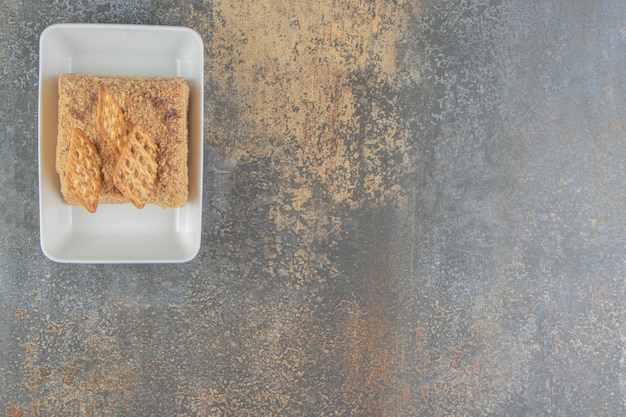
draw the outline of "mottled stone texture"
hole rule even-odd
[[[626,6],[623,1],[330,1],[284,2],[270,1],[88,1],[42,2],[9,0],[0,5],[0,361],[0,413],[9,416],[503,416],[626,416],[626,219]],[[205,40],[206,88],[203,244],[197,259],[182,265],[63,265],[47,261],[39,248],[37,180],[37,75],[39,34],[49,24],[61,22],[103,22],[181,25],[195,29]]]

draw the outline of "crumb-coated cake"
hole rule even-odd
[[[58,132],[56,154],[56,168],[61,180],[61,191],[64,201],[68,204],[77,205],[81,203],[65,180],[73,129],[79,129],[94,143],[101,170],[99,203],[123,203],[131,201],[114,184],[116,169],[122,150],[114,149],[105,139],[102,127],[99,123],[99,108],[103,101],[98,99],[104,88],[113,97],[112,101],[117,103],[124,134],[131,132],[133,126],[138,125],[156,145],[154,154],[158,167],[147,202],[166,208],[172,208],[184,206],[188,197],[188,122],[189,88],[184,78],[174,77],[99,76],[76,74],[61,74],[58,83],[59,103],[58,112]]]

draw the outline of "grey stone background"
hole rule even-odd
[[[626,416],[626,192],[626,4],[621,1],[324,1],[301,3],[214,1],[6,1],[0,4],[0,414],[10,416],[418,416]],[[39,247],[37,145],[38,38],[45,26],[64,22],[187,25],[203,36],[206,52],[203,248],[192,262],[175,265],[68,265],[45,259]],[[293,57],[272,52],[293,44]]]

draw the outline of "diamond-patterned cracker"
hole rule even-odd
[[[68,161],[65,170],[65,184],[68,190],[78,201],[83,206],[90,212],[94,213],[97,208],[101,185],[101,168],[99,164],[97,149],[87,135],[79,128],[74,128],[71,136]]]
[[[115,155],[119,157],[124,147],[127,134],[123,111],[108,88],[104,85],[100,85],[99,89],[97,113],[96,117],[98,130],[101,136],[113,151]]]
[[[125,146],[118,161],[113,178],[113,182],[119,191],[138,208],[143,208],[148,201],[152,193],[156,181],[158,165],[157,160],[158,147],[156,144],[140,125],[133,125],[128,133]]]

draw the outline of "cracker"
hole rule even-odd
[[[118,158],[120,156],[125,144],[126,135],[127,133],[124,118],[123,110],[115,99],[110,91],[105,85],[101,84],[99,88],[97,114],[97,125],[99,133]]]
[[[87,135],[79,128],[74,128],[71,135],[68,159],[65,171],[65,184],[68,190],[78,201],[83,206],[90,212],[94,213],[97,208],[101,185],[101,168],[99,164],[97,149]]]
[[[133,125],[128,133],[125,146],[121,154],[114,173],[113,181],[118,190],[130,201],[138,208],[143,208],[148,201],[152,193],[156,181],[158,165],[157,160],[158,148],[156,144],[140,125]]]

